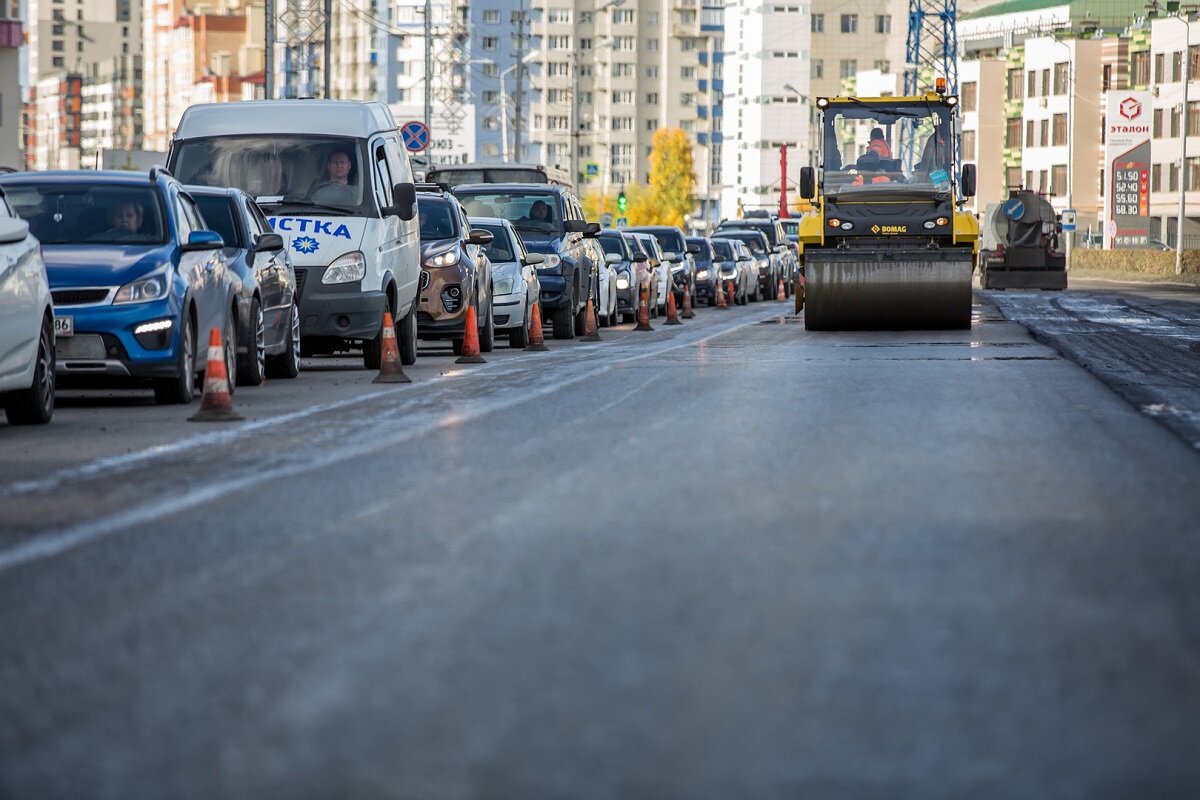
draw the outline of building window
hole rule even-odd
[[[1156,53],[1154,56],[1154,74],[1156,82],[1161,83],[1166,83],[1165,53]]]
[[[482,41],[482,46],[484,51],[496,51],[498,48],[498,44],[499,40],[498,37],[488,36],[490,37],[484,37]]]
[[[656,38],[647,40],[646,45],[648,51],[655,52],[659,50],[659,39]]]
[[[52,40],[52,51],[57,52],[64,52],[64,42],[61,40]]]
[[[495,157],[500,155],[499,150],[499,146],[493,143],[485,143],[482,148],[483,155],[489,157]]]
[[[1037,191],[1038,187],[1036,183],[1036,173],[1028,170],[1025,173],[1025,180],[1024,185],[1026,189],[1033,191]]]
[[[547,22],[551,24],[571,24],[572,20],[572,10],[568,8],[559,7],[548,9],[547,16]]]
[[[1187,128],[1190,136],[1200,134],[1200,101],[1189,101],[1188,106]]]
[[[57,67],[64,67],[65,63],[63,56],[54,56],[52,59],[52,66]]]
[[[1189,54],[1188,59],[1189,63],[1188,74],[1188,80],[1194,80],[1196,76],[1200,75],[1200,45],[1191,45],[1189,48]]]
[[[658,105],[659,101],[659,97],[658,93],[648,93],[646,96],[646,101],[648,105]]]
[[[1148,85],[1150,78],[1150,51],[1135,52],[1131,56],[1131,74],[1130,79],[1131,87],[1144,86]]]
[[[843,14],[840,18],[840,27],[841,33],[857,33],[858,27],[858,14]]]
[[[1194,191],[1200,188],[1200,157],[1188,157],[1187,162],[1187,191]]]
[[[811,32],[816,33],[824,33],[824,14],[811,14]]]
[[[550,77],[569,77],[569,62],[550,62],[547,66],[547,75]]]
[[[1067,140],[1068,136],[1067,114],[1063,113],[1058,113],[1053,115],[1053,146],[1063,146],[1068,144]]]
[[[1153,109],[1152,138],[1162,138],[1163,134],[1163,109],[1159,108]]]
[[[1102,92],[1109,92],[1112,88],[1112,65],[1106,65],[1103,66],[1102,75]]]
[[[547,37],[549,50],[571,50],[571,37],[568,35],[554,35]]]
[[[559,104],[568,102],[569,98],[569,91],[561,88],[552,88],[546,90],[546,102],[550,104]]]
[[[1067,180],[1067,169],[1066,165],[1054,165],[1052,169],[1050,193],[1055,196],[1064,196],[1068,193]]]
[[[962,143],[963,157],[969,159],[974,160],[976,157],[975,151],[976,147],[976,131],[964,131],[962,135]]]
[[[1068,93],[1069,77],[1069,63],[1059,63],[1054,65],[1054,95],[1059,96],[1064,95]]]
[[[580,50],[588,50],[592,49],[592,39],[588,37],[581,37],[578,41],[578,45]]]
[[[978,84],[975,82],[965,82],[961,85],[960,94],[961,105],[964,112],[972,112],[976,111],[977,105],[977,98]]]
[[[695,40],[691,39],[683,39],[680,44],[681,46],[681,50],[685,52],[692,51],[695,49]]]
[[[1021,118],[1020,117],[1007,119],[1006,136],[1006,147],[1013,149],[1017,149],[1021,147],[1021,135],[1022,131]]]
[[[1027,78],[1027,97],[1032,98],[1037,96],[1037,71],[1029,71]]]
[[[646,130],[650,132],[656,131],[658,127],[658,121],[655,119],[648,119],[646,122]]]
[[[634,10],[630,9],[617,9],[612,11],[612,20],[613,24],[634,24],[636,19]]]
[[[64,35],[65,24],[52,24],[52,36],[60,36]]]
[[[1172,82],[1180,82],[1182,79],[1183,55],[1183,51],[1177,51],[1172,54]]]
[[[686,107],[691,107],[694,103],[694,93],[681,93],[680,98],[680,105]]]
[[[659,74],[659,70],[657,66],[651,66],[646,69],[646,78],[658,78]]]
[[[1171,109],[1170,114],[1170,138],[1178,138],[1180,134],[1181,113],[1178,106]]]
[[[810,76],[814,79],[819,79],[823,78],[823,61],[819,59],[815,59],[810,62]]]
[[[569,130],[569,120],[568,116],[562,115],[554,115],[547,118],[549,130]]]
[[[695,78],[695,67],[686,66],[681,68],[681,78],[686,80],[690,80]]]
[[[482,97],[485,104],[496,104],[499,100],[499,93],[496,91],[489,91],[483,91]]]
[[[857,72],[857,62],[853,59],[847,59],[840,62],[839,74],[841,78],[851,78],[856,76]]]
[[[494,116],[488,116],[483,119],[482,127],[486,130],[499,130],[499,118]]]
[[[494,63],[485,63],[481,65],[484,76],[489,77],[496,77],[499,72],[498,66]]]
[[[1021,186],[1021,171],[1019,167],[1008,167],[1006,170],[1006,187],[1016,188]]]
[[[875,20],[875,32],[878,34],[887,34],[891,33],[892,27],[892,20],[891,15],[876,15]]]
[[[1151,191],[1156,192],[1161,191],[1162,175],[1161,164],[1157,163],[1151,165]]]
[[[1040,146],[1050,146],[1049,120],[1043,118],[1039,124]]]
[[[633,130],[633,117],[614,117],[612,120],[612,130],[617,131],[629,131]]]
[[[1034,139],[1035,131],[1035,123],[1032,119],[1025,122],[1026,124],[1025,147],[1033,147],[1037,144]]]
[[[612,71],[613,77],[624,78],[633,77],[634,71],[633,65],[629,63],[616,63],[612,65]]]
[[[1022,70],[1018,68],[1008,69],[1007,78],[1007,100],[1019,100],[1023,99],[1022,88],[1023,90],[1023,79]]]
[[[882,73],[886,74],[890,72],[890,62],[887,60],[876,60],[874,63],[874,69]]]
[[[623,51],[634,51],[636,48],[636,37],[632,36],[618,36],[612,38],[612,46],[614,50]]]
[[[483,22],[486,24],[499,24],[500,20],[500,12],[496,9],[485,9],[483,13]]]
[[[1169,170],[1168,191],[1174,192],[1178,191],[1179,181],[1179,165],[1173,162],[1169,166]]]

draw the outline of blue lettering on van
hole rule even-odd
[[[304,218],[286,217],[268,217],[272,230],[291,232],[298,230],[300,232],[308,232],[341,238],[352,239],[351,233],[347,225],[341,223],[334,229],[332,222]],[[293,223],[297,223],[298,227],[292,227]]]

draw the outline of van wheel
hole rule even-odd
[[[32,384],[29,388],[10,393],[4,400],[6,415],[10,424],[17,425],[46,424],[52,419],[54,408],[55,368],[56,353],[52,319],[48,316],[43,318]]]
[[[415,299],[413,304],[405,318],[397,322],[397,339],[400,355],[401,364],[407,366],[415,364],[417,357],[417,344],[418,340],[416,311],[417,303]]]
[[[380,332],[373,339],[364,341],[363,346],[363,357],[364,367],[369,370],[377,370],[381,367],[382,353],[382,319],[380,322]]]

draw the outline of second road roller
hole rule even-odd
[[[974,215],[961,209],[963,199],[974,196],[976,177],[974,164],[959,166],[955,147],[959,98],[946,94],[943,80],[938,79],[936,91],[917,96],[818,98],[820,142],[818,166],[801,169],[800,194],[814,203],[814,211],[803,217],[798,230],[804,266],[805,328],[811,330],[965,329],[971,326],[972,276],[979,248],[979,225]]]

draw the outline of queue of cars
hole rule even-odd
[[[687,238],[678,228],[662,226],[604,230],[585,220],[579,200],[565,181],[417,184],[390,111],[381,103],[349,101],[254,101],[194,106],[185,111],[171,143],[167,167],[141,172],[72,171],[0,174],[0,400],[11,423],[49,422],[56,386],[151,387],[158,403],[191,403],[203,376],[208,331],[219,330],[229,388],[299,375],[302,357],[360,351],[365,368],[380,367],[384,314],[391,313],[402,364],[415,363],[418,340],[450,340],[456,354],[463,351],[472,309],[481,351],[491,351],[499,334],[514,348],[526,347],[534,308],[539,306],[556,339],[583,334],[590,300],[600,325],[632,321],[645,286],[653,314],[665,313],[668,298],[713,301],[716,287],[732,280],[735,303],[763,297],[761,288],[788,269],[788,257],[756,220],[723,222],[717,239]]]

